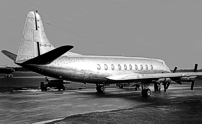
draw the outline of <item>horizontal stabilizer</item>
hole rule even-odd
[[[74,47],[69,45],[68,45],[66,46],[62,46],[50,51],[46,53],[31,59],[24,62],[21,64],[48,64],[50,63],[62,55]]]
[[[4,54],[8,57],[14,61],[16,61],[17,55],[6,50],[2,50],[3,55]]]

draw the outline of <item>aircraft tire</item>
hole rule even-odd
[[[65,90],[65,86],[63,84],[59,84],[61,85],[58,85],[57,89],[59,90],[57,91],[63,90],[64,91]]]
[[[122,89],[123,89],[123,84],[118,85],[119,88]]]
[[[151,95],[151,90],[149,89],[143,89],[142,91],[142,95],[143,97],[147,97]]]

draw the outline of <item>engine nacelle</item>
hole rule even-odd
[[[192,76],[188,77],[183,77],[182,76],[181,81],[185,81],[190,82],[195,80],[196,76]]]

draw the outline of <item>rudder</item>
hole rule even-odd
[[[20,45],[18,50],[17,59],[16,57],[16,62],[21,61],[25,61],[34,58],[38,56],[54,49],[54,48],[50,43],[46,36],[42,22],[40,15],[37,12],[31,11],[27,14],[26,20]]]

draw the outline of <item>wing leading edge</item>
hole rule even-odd
[[[202,72],[185,72],[183,73],[166,73],[150,74],[146,74],[134,73],[122,75],[118,75],[106,77],[107,79],[115,81],[120,81],[135,80],[150,79],[168,78],[181,77],[197,76],[198,76],[202,75]]]

